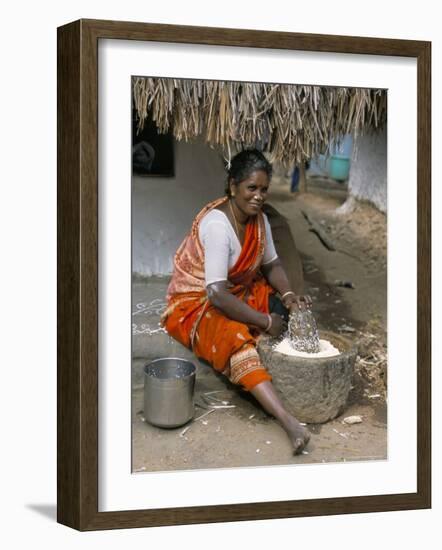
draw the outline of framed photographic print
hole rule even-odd
[[[430,43],[388,39],[299,34],[88,20],[79,20],[58,29],[58,521],[80,530],[91,530],[425,508],[431,507],[430,387]]]

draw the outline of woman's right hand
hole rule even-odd
[[[277,337],[279,336],[287,329],[287,325],[283,318],[279,315],[275,313],[271,313],[273,314],[270,314],[272,319],[271,327],[267,331],[268,334],[273,337]]]

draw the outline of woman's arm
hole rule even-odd
[[[218,215],[209,213],[204,224],[204,220],[200,227],[200,238],[203,244],[205,252],[205,270],[206,288],[209,301],[227,317],[233,320],[238,321],[252,327],[256,327],[267,332],[273,336],[277,336],[283,331],[283,321],[278,315],[269,315],[255,310],[229,292],[227,288],[227,282],[229,255],[231,245],[228,231],[223,214],[220,219]],[[210,215],[212,219],[208,220]]]
[[[276,250],[274,244],[270,225],[266,216],[264,216],[266,231],[266,246],[263,261],[268,263],[261,264],[261,270],[268,282],[280,295],[284,306],[289,310],[308,307],[312,306],[310,296],[298,296],[292,290],[290,283],[280,260],[276,255]]]
[[[228,317],[233,320],[241,322],[249,326],[252,326],[268,332],[271,336],[277,336],[284,330],[284,324],[282,319],[279,315],[271,314],[271,323],[269,323],[269,315],[258,311],[254,309],[241,300],[237,298],[227,290],[227,281],[218,281],[207,286],[207,290],[208,298],[212,305],[218,309]]]
[[[283,304],[287,309],[291,309],[293,307],[302,308],[311,306],[311,298],[308,296],[301,296],[297,295],[292,291],[286,274],[279,258],[276,258],[275,260],[267,264],[261,266],[261,270],[270,285],[281,295]]]

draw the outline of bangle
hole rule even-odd
[[[265,329],[265,332],[268,332],[270,329],[272,325],[272,318],[270,314],[267,314],[268,319],[268,323]]]
[[[287,296],[291,294],[291,295],[295,296],[295,293],[292,291],[288,291],[286,292],[281,296],[281,300],[282,300]]]

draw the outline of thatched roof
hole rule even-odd
[[[177,140],[191,140],[200,135],[210,146],[219,146],[227,158],[242,148],[257,146],[268,154],[272,162],[278,161],[289,166],[328,152],[330,146],[348,133],[355,135],[380,128],[385,124],[387,116],[387,98],[385,90],[353,88],[342,88],[281,84],[234,82],[137,77],[133,81],[133,96],[140,130],[148,116],[153,120],[161,133],[171,131]]]

